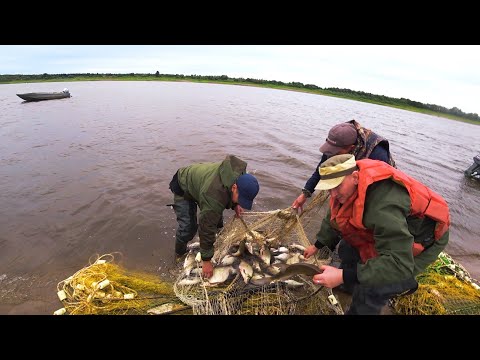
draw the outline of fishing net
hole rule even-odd
[[[275,280],[275,263],[288,265],[303,262],[319,265],[332,263],[333,253],[326,247],[308,260],[303,257],[303,250],[311,244],[304,230],[303,222],[309,222],[328,197],[328,192],[320,192],[300,216],[290,208],[274,211],[245,213],[242,218],[233,217],[224,227],[218,235],[215,244],[215,252],[211,262],[223,272],[218,283],[211,284],[212,278],[216,278],[215,268],[213,277],[205,282],[201,276],[201,262],[198,256],[198,243],[189,244],[190,251],[174,284],[174,292],[181,301],[191,306],[194,314],[254,315],[331,314],[343,314],[343,310],[330,289],[314,284],[311,275],[293,274],[286,279]],[[269,279],[259,284],[254,281],[259,279]],[[198,261],[192,261],[196,256]]]
[[[101,256],[95,255],[89,260],[89,264],[66,279],[57,284],[57,294],[64,307],[56,311],[56,315],[69,314],[73,315],[82,314],[146,314],[149,309],[167,304],[171,307],[163,312],[178,310],[185,307],[175,296],[171,283],[160,281],[157,276],[145,273],[129,271],[114,263],[114,254],[106,254]]]
[[[443,252],[438,255],[437,260],[428,267],[425,272],[417,276],[419,287],[416,292],[410,295],[398,297],[391,301],[391,305],[397,314],[416,315],[480,315],[480,288],[478,280],[473,279],[465,268],[457,262],[452,259],[447,253]]]
[[[191,306],[194,314],[199,315],[282,315],[305,314],[343,314],[343,310],[330,289],[314,284],[311,277],[300,274],[295,275],[284,281],[274,281],[269,284],[258,286],[246,283],[239,273],[222,284],[215,286],[210,286],[208,282],[201,279],[201,266],[193,278],[182,272],[174,283],[174,292],[181,301]],[[331,260],[331,251],[324,247],[319,253],[317,260],[319,264],[329,264]],[[193,279],[191,284],[183,280]],[[197,277],[198,281],[194,281]]]
[[[328,192],[319,192],[299,216],[289,208],[275,211],[245,213],[243,218],[232,218],[218,235],[215,245],[215,254],[212,260],[217,268],[225,270],[219,282],[213,285],[201,278],[201,261],[191,261],[188,267],[181,263],[174,283],[161,281],[157,275],[127,270],[116,264],[114,254],[95,255],[89,259],[89,264],[57,285],[57,294],[63,306],[54,314],[168,314],[173,313],[242,315],[343,314],[343,309],[331,290],[313,283],[312,276],[300,273],[284,278],[276,279],[274,273],[270,272],[275,263],[290,265],[296,263],[328,264],[338,267],[340,260],[337,253],[325,248],[320,249],[316,255],[307,260],[303,258],[303,249],[310,244],[309,240],[318,229],[326,209],[324,205],[328,197]],[[419,288],[414,294],[393,299],[389,304],[396,314],[480,314],[480,283],[471,277],[467,270],[443,251],[436,261],[417,277]],[[198,243],[189,245],[191,259],[198,255]],[[265,261],[265,249],[271,252],[270,267]],[[273,280],[257,284],[268,276],[272,276]],[[248,275],[245,268],[252,267],[252,274]]]

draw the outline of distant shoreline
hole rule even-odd
[[[274,85],[266,83],[253,83],[242,81],[235,81],[235,79],[221,80],[215,80],[198,78],[184,78],[149,75],[128,75],[124,76],[106,75],[73,76],[67,75],[69,77],[50,77],[47,79],[15,79],[7,81],[0,81],[0,84],[55,82],[97,81],[153,81],[176,82],[209,83],[213,84],[234,85],[258,87],[307,93],[326,96],[341,98],[395,108],[413,112],[425,114],[473,124],[480,125],[480,121],[471,120],[464,117],[434,111],[427,109],[423,109],[412,106],[404,105],[397,105],[389,103],[384,103],[370,99],[360,98],[352,91],[353,95],[345,94],[333,94],[332,91],[326,90],[302,88],[284,85]]]

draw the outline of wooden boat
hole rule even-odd
[[[31,93],[17,94],[20,98],[26,101],[38,101],[47,100],[58,99],[67,98],[71,97],[69,90],[65,88],[63,91],[59,92],[39,92]]]

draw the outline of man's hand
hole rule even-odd
[[[338,269],[338,268],[326,265],[321,265],[320,270],[324,271],[320,274],[313,275],[313,282],[316,284],[322,285],[328,288],[333,288],[338,286],[343,283],[343,269]]]
[[[211,262],[212,261],[205,261],[204,259],[202,266],[202,273],[203,277],[208,279],[209,278],[213,275],[213,266]]]
[[[296,210],[299,209],[299,215],[302,211],[303,213],[303,206],[307,199],[307,198],[302,192],[302,194],[298,196],[292,204],[291,207]]]
[[[235,216],[238,218],[239,216],[240,218],[243,213],[244,213],[244,209],[238,204],[237,204],[234,209],[236,214]]]
[[[307,259],[311,257],[311,256],[316,254],[317,253],[319,249],[313,245],[309,245],[304,251],[304,252],[303,256]]]

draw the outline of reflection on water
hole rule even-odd
[[[381,106],[316,95],[250,87],[190,83],[156,82],[74,82],[0,85],[0,104],[0,287],[15,285],[15,291],[0,293],[3,305],[21,303],[38,296],[48,302],[32,311],[49,313],[57,308],[56,283],[87,264],[90,256],[118,251],[123,254],[122,262],[127,267],[163,274],[172,257],[176,222],[173,211],[165,205],[171,202],[168,183],[177,168],[197,161],[221,161],[228,152],[248,161],[248,170],[258,177],[261,187],[253,209],[263,211],[289,207],[320,159],[319,147],[334,124],[352,119],[388,138],[398,167],[444,196],[450,206],[452,219],[451,239],[447,251],[467,267],[473,277],[480,278],[479,256],[480,252],[478,211],[480,183],[465,178],[463,173],[479,150],[476,142],[480,135],[479,126]],[[68,87],[73,98],[32,103],[24,103],[14,94],[37,91],[56,91]],[[9,311],[0,306],[0,313]]]

